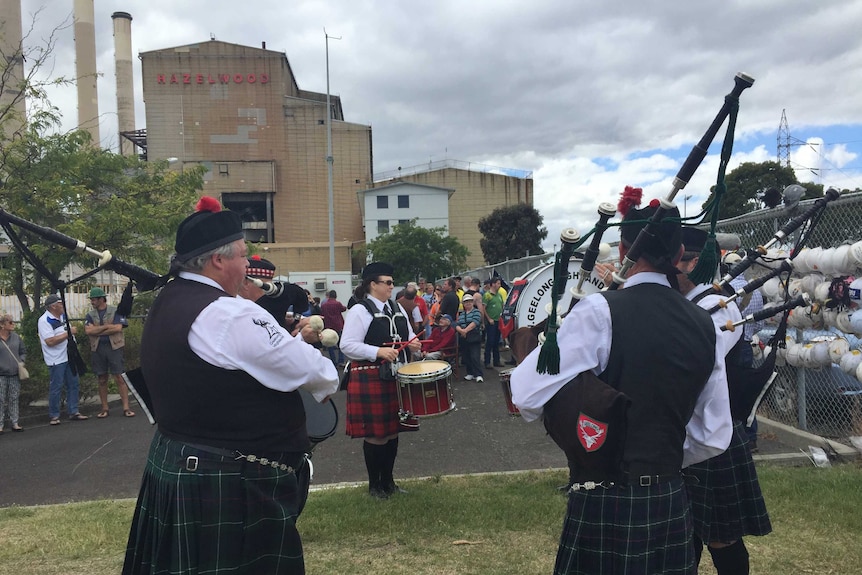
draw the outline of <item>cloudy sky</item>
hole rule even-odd
[[[800,180],[849,189],[862,188],[862,0],[725,0],[721,2],[650,0],[527,0],[292,0],[185,0],[95,1],[102,145],[117,148],[111,13],[118,10],[132,13],[133,53],[215,39],[285,52],[301,89],[326,92],[326,31],[330,36],[329,53],[331,93],[341,95],[346,120],[373,126],[375,173],[449,159],[529,171],[534,175],[535,207],[543,214],[549,234],[546,246],[549,250],[565,226],[587,232],[596,221],[599,202],[616,201],[625,184],[644,187],[647,198],[666,196],[679,166],[714,118],[740,70],[757,79],[754,86],[742,94],[732,168],[741,162],[776,160],[779,122],[785,110],[792,140],[791,161]],[[38,11],[29,43],[39,42],[59,26],[51,74],[74,78],[73,0],[22,0],[25,31]],[[681,209],[700,205],[715,182],[722,131],[694,178],[676,198]],[[77,117],[74,87],[52,90],[50,99],[64,112],[64,130],[73,128]],[[137,128],[145,127],[139,64],[136,60]]]

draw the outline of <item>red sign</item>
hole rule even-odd
[[[241,84],[245,83],[250,84],[267,84],[270,79],[269,75],[265,73],[257,74],[253,73],[219,74],[211,74],[175,73],[170,75],[164,74],[157,74],[157,83],[165,85],[170,84]]]
[[[577,421],[578,437],[581,444],[587,452],[597,451],[603,445],[607,436],[608,425],[591,418],[581,412]]]

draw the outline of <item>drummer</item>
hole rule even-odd
[[[362,272],[362,281],[353,294],[357,302],[347,313],[341,340],[341,350],[351,360],[347,394],[346,433],[353,438],[364,438],[363,451],[369,479],[369,494],[375,498],[386,499],[394,493],[406,493],[394,483],[393,471],[398,449],[398,433],[400,428],[398,392],[396,378],[397,364],[406,362],[409,354],[421,350],[421,342],[415,338],[406,311],[392,300],[394,267],[384,262],[374,262],[367,265]],[[391,344],[400,341],[400,345]]]

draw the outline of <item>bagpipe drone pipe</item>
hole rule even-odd
[[[828,189],[809,209],[788,221],[767,243],[754,249],[748,249],[744,258],[728,269],[720,281],[715,283],[708,293],[729,295],[707,310],[712,314],[769,283],[775,281],[787,286],[795,267],[794,261],[801,252],[829,203],[835,201],[841,195],[835,189]],[[728,357],[726,363],[732,416],[749,424],[753,419],[760,403],[777,375],[775,368],[778,353],[786,344],[786,333],[792,310],[800,307],[805,309],[800,313],[817,313],[822,304],[816,302],[807,294],[797,293],[794,298],[790,290],[784,289],[785,297],[782,304],[767,306],[762,310],[749,314],[736,322],[730,322],[721,329],[732,331],[745,324],[758,322],[782,314],[775,332],[769,340],[763,353],[764,359],[758,366],[746,365],[736,361],[739,349],[735,348]],[[731,282],[758,262],[764,267],[771,268],[769,272],[735,289],[731,286]],[[803,228],[786,258],[768,258],[769,251],[772,246],[787,241],[790,235]],[[741,337],[738,345],[747,345]]]
[[[162,280],[161,276],[140,267],[114,258],[108,250],[99,251],[89,247],[82,240],[78,240],[51,228],[39,225],[14,215],[0,207],[0,224],[12,244],[32,267],[49,281],[53,289],[58,290],[60,299],[66,309],[65,287],[83,280],[103,269],[111,270],[127,277],[144,291],[154,290]],[[71,280],[64,281],[56,274],[52,273],[28,246],[15,229],[13,225],[32,233],[41,238],[79,254],[86,252],[99,258],[98,267]],[[71,369],[78,375],[86,373],[87,368],[79,352],[70,324],[66,322],[66,329],[71,345],[66,346]],[[118,313],[128,316],[131,311],[131,281],[118,307]]]
[[[124,316],[131,315],[134,287],[141,293],[161,289],[171,278],[173,274],[160,275],[141,267],[118,259],[108,250],[99,251],[88,246],[84,241],[73,238],[56,230],[16,216],[0,207],[0,225],[15,248],[30,265],[49,281],[53,289],[57,289],[65,309],[65,287],[89,278],[101,270],[114,271],[130,280],[117,307],[117,313]],[[78,254],[87,253],[98,258],[98,266],[73,279],[65,281],[50,271],[16,231],[15,227],[25,230],[44,240],[70,250]],[[302,313],[308,309],[308,300],[304,290],[299,286],[286,282],[272,282],[262,286],[265,294],[257,303],[273,315],[281,326],[285,328],[285,316],[289,309],[294,313]],[[143,377],[139,369],[128,372],[127,382],[144,408],[150,421],[154,422],[155,415]],[[68,321],[65,328],[72,344],[67,347],[70,365],[77,375],[86,373],[86,366],[80,354]]]
[[[693,148],[674,179],[672,189],[668,196],[660,201],[658,208],[631,245],[618,273],[613,274],[613,283],[606,288],[615,290],[624,282],[625,275],[640,256],[649,240],[666,214],[675,207],[673,200],[678,192],[685,187],[704,159],[709,146],[725,120],[730,117],[722,153],[722,160],[719,171],[719,182],[723,185],[723,173],[731,154],[739,97],[744,90],[753,85],[754,79],[740,72],[734,79],[734,88],[725,97],[723,105],[703,136]],[[558,304],[560,296],[564,291],[567,278],[566,270],[571,256],[580,244],[592,235],[593,240],[582,261],[578,286],[573,294],[572,306],[584,295],[582,287],[592,271],[597,258],[602,235],[609,225],[609,220],[616,212],[611,204],[602,204],[599,208],[599,219],[594,229],[580,240],[574,230],[574,240],[566,238],[566,231],[561,238],[561,250],[556,255],[552,299],[544,332],[544,340],[537,365],[537,372],[553,374],[559,373],[559,350],[556,340],[556,335],[562,316],[558,314]],[[720,194],[711,207],[717,216]],[[714,234],[710,237],[714,242]]]

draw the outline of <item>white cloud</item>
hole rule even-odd
[[[666,196],[680,162],[716,115],[737,71],[752,73],[757,83],[741,97],[733,167],[740,162],[773,159],[780,112],[785,108],[799,138],[825,137],[824,128],[840,125],[861,126],[862,105],[853,88],[862,84],[862,2],[818,3],[799,0],[709,3],[648,2],[630,0],[602,3],[497,0],[392,2],[383,0],[277,1],[152,0],[127,6],[101,1],[95,3],[103,144],[116,144],[116,126],[111,13],[118,8],[132,13],[133,53],[210,40],[211,33],[219,40],[285,51],[301,88],[323,92],[326,88],[324,29],[339,40],[329,40],[331,92],[341,95],[347,120],[373,125],[376,172],[448,158],[534,171],[536,204],[549,225],[549,248],[563,227],[574,226],[586,232],[596,219],[595,210],[600,201],[614,201],[626,184],[644,187],[649,197]],[[826,138],[818,178],[852,188],[862,186],[859,168],[852,165],[862,144],[830,146]],[[24,15],[43,5],[37,39],[68,18],[72,4],[65,0],[24,0]],[[716,145],[678,201],[691,194],[686,207],[700,206],[716,178]],[[74,77],[73,28],[61,31],[54,73]],[[50,96],[65,114],[64,130],[76,125],[75,90],[57,89]],[[136,61],[137,124],[145,127],[139,65]],[[798,147],[792,160],[805,168],[820,165]]]

